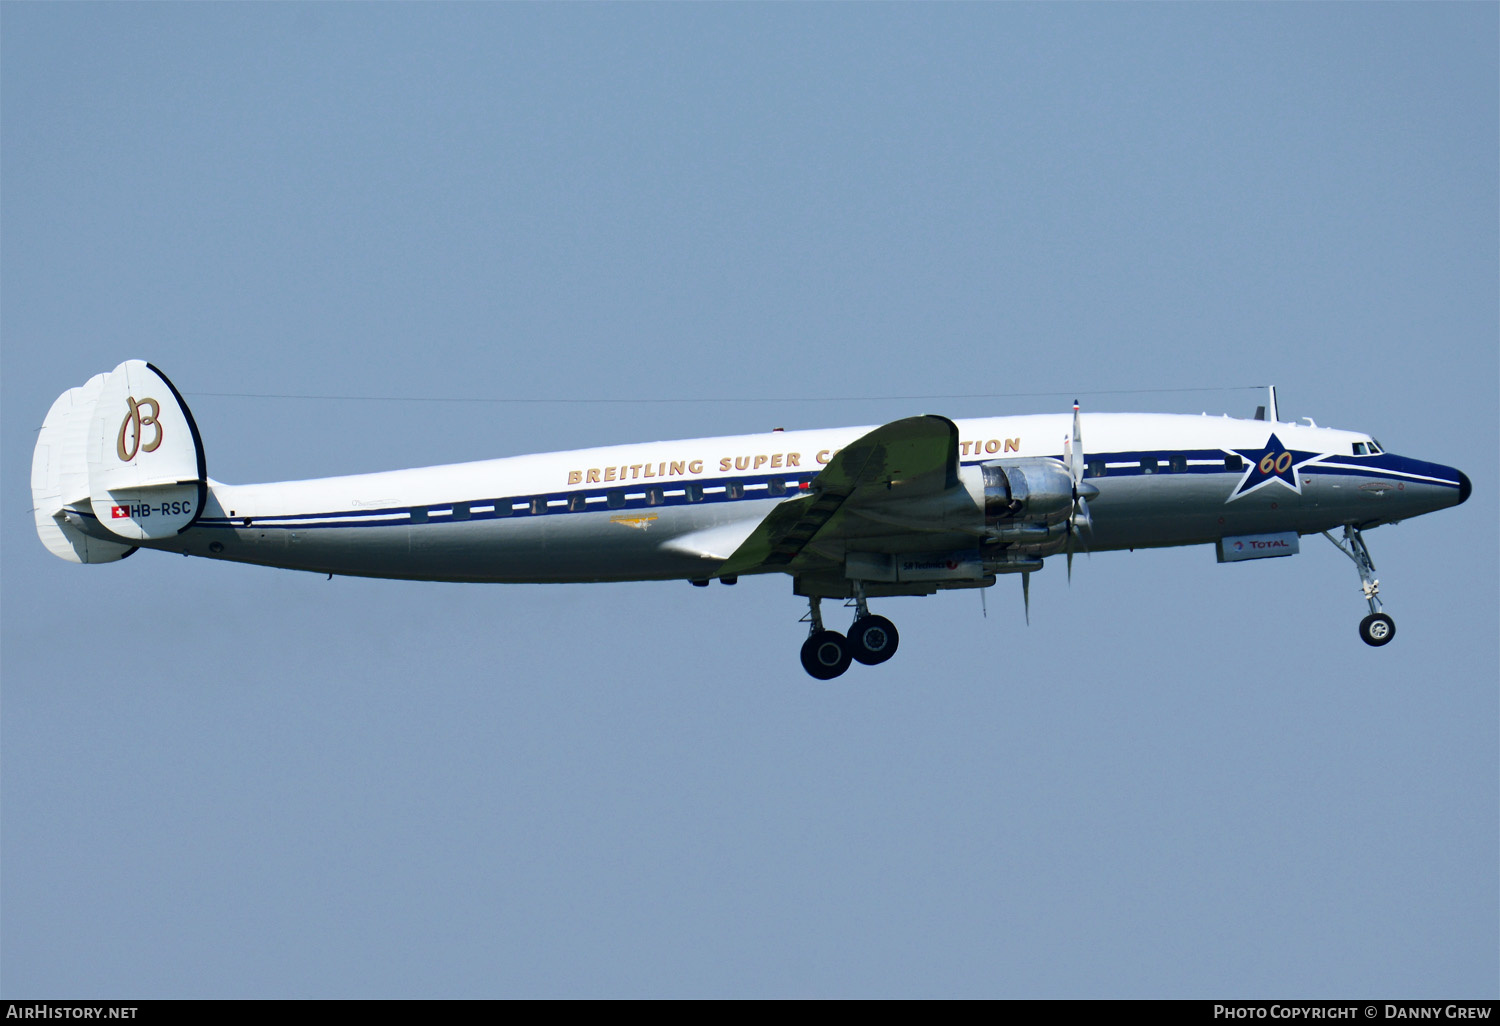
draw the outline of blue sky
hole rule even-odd
[[[1497,18],[1495,5],[6,5],[0,6],[0,474],[6,506],[0,598],[0,990],[7,996],[1488,996],[1500,990],[1500,772],[1494,476],[1500,385]],[[244,482],[394,468],[615,442],[862,423],[933,411],[956,417],[1087,408],[1249,414],[1274,381],[1286,416],[1372,432],[1392,451],[1462,467],[1476,486],[1467,505],[1368,536],[1399,638],[1372,651],[1354,633],[1364,607],[1351,564],[1318,538],[1293,559],[1220,567],[1209,548],[1100,555],[1035,577],[1031,627],[1010,581],[981,604],[972,592],[881,603],[903,634],[892,663],[817,685],[796,664],[803,608],[783,577],[720,585],[468,586],[346,580],[142,554],[111,566],[72,567],[43,550],[30,523],[27,477],[34,432],[56,394],[132,356],[156,362],[189,398],[215,479]],[[495,399],[690,399],[661,403],[314,402],[223,393]]]

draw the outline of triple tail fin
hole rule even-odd
[[[159,370],[144,361],[130,360],[59,397],[47,415],[37,441],[32,468],[34,515],[42,543],[60,558],[83,563],[109,562],[129,555],[140,541],[170,537],[190,527],[200,516],[207,498],[207,475],[202,441],[194,420],[179,392]]]

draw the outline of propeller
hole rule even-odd
[[[1081,416],[1079,404],[1076,399],[1073,408],[1072,438],[1065,438],[1065,462],[1072,478],[1073,510],[1069,520],[1066,554],[1069,583],[1074,552],[1079,547],[1088,552],[1087,540],[1092,537],[1092,520],[1088,508],[1087,499],[1098,495],[1098,488],[1084,482],[1085,460],[1081,434]]]

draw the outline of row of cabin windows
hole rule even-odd
[[[536,497],[519,507],[500,499],[495,502],[495,515],[502,517],[514,515],[541,515],[548,511],[549,505],[575,512],[587,511],[592,497],[595,508],[599,506],[599,497],[574,492],[565,500]],[[682,490],[672,489],[672,495],[683,495],[689,503],[703,502],[706,496],[720,494],[731,500],[744,499],[747,489],[742,481],[732,480],[723,485],[706,487],[697,483],[688,483]],[[1142,474],[1154,474],[1164,472],[1183,473],[1188,470],[1187,456],[1174,455],[1164,463],[1155,457],[1142,457],[1139,464]],[[643,490],[648,507],[666,504],[669,490],[659,485]],[[627,491],[618,489],[607,492],[603,498],[605,509],[625,508]],[[784,497],[789,487],[785,478],[769,478],[766,488],[769,497]],[[1109,470],[1103,460],[1091,460],[1086,463],[1087,477],[1104,477]],[[471,516],[471,506],[467,503],[455,503],[451,508],[451,520],[468,520]],[[1237,473],[1244,468],[1244,461],[1239,455],[1230,455],[1223,458],[1223,470]],[[1382,451],[1377,443],[1353,443],[1354,455],[1378,454]],[[414,508],[411,512],[412,522],[427,522],[427,508]]]
[[[591,509],[620,509],[626,507],[627,495],[644,495],[647,507],[665,505],[669,498],[683,497],[690,503],[703,502],[705,498],[723,496],[729,499],[743,499],[749,490],[742,481],[732,480],[723,485],[706,487],[698,483],[689,483],[681,488],[649,487],[640,492],[629,492],[619,489],[610,491],[601,496],[575,492],[564,498],[533,497],[518,507],[513,500],[495,500],[493,513],[498,517],[517,515],[540,515],[565,508],[571,512],[582,512]],[[787,494],[789,486],[786,478],[769,478],[765,489],[768,497],[780,497]],[[454,503],[451,508],[451,520],[467,520],[472,516],[470,503]],[[411,522],[424,523],[428,518],[428,507],[416,507],[411,510]]]
[[[587,511],[592,497],[594,507],[599,508],[599,497],[574,492],[565,499],[552,500],[539,496],[518,507],[514,503],[501,500],[495,501],[495,516],[544,515],[550,506],[576,512]],[[732,480],[721,486],[706,486],[690,482],[680,490],[672,489],[672,496],[683,495],[689,503],[703,502],[706,497],[721,494],[732,500],[743,499],[748,491],[742,481]],[[1176,455],[1163,462],[1154,457],[1144,457],[1138,462],[1143,475],[1165,472],[1183,473],[1188,470],[1187,456]],[[645,488],[643,493],[648,507],[666,504],[669,489],[659,486]],[[628,492],[617,489],[604,493],[604,507],[610,509],[625,508]],[[784,497],[789,487],[785,478],[769,478],[766,488],[768,497]],[[1091,460],[1086,463],[1086,477],[1104,477],[1109,470],[1103,460]],[[455,503],[451,508],[451,520],[467,520],[472,516],[469,503]],[[1223,458],[1223,470],[1237,473],[1244,468],[1243,457],[1230,455]],[[1379,444],[1354,443],[1354,455],[1380,452]],[[427,522],[427,508],[414,508],[411,512],[412,522]]]
[[[1188,471],[1188,458],[1184,455],[1174,455],[1164,462],[1155,457],[1142,457],[1138,463],[1142,474],[1173,473],[1184,473]],[[1105,477],[1109,469],[1105,462],[1101,460],[1087,461],[1087,477]],[[1229,455],[1224,457],[1222,465],[1224,471],[1238,472],[1244,468],[1244,459],[1237,455]],[[1205,470],[1211,469],[1209,465],[1200,463],[1199,467]]]
[[[725,485],[706,488],[703,484],[689,483],[681,490],[673,489],[673,495],[683,494],[689,503],[703,502],[706,495],[723,494],[731,500],[744,498],[747,489],[742,481],[732,480]],[[501,517],[516,515],[540,515],[548,512],[549,500],[545,497],[535,497],[519,508],[513,503],[498,499],[495,503],[495,515]],[[1143,457],[1139,463],[1142,474],[1154,474],[1162,472],[1183,473],[1188,470],[1187,456],[1174,455],[1164,465],[1155,457]],[[590,497],[582,493],[574,493],[565,500],[552,500],[550,504],[559,508],[565,505],[570,512],[581,512],[588,509]],[[666,504],[669,490],[659,485],[643,490],[648,507]],[[609,509],[625,508],[627,492],[623,490],[611,490],[604,495],[604,506]],[[783,497],[789,488],[786,479],[777,477],[768,480],[766,490],[769,497]],[[1379,454],[1384,452],[1377,442],[1353,442],[1353,454],[1357,456]],[[1086,477],[1105,477],[1109,469],[1103,460],[1091,460],[1086,463]],[[470,503],[454,503],[451,508],[451,519],[457,521],[471,519]],[[1223,470],[1235,472],[1243,470],[1244,460],[1237,455],[1228,455],[1223,460]],[[428,509],[419,507],[411,510],[412,523],[427,522]],[[598,506],[598,496],[593,496],[594,506]]]
[[[1163,472],[1181,473],[1188,471],[1187,458],[1181,455],[1172,456],[1164,465],[1156,457],[1143,457],[1139,464],[1143,474],[1152,474]],[[1382,454],[1383,450],[1377,441],[1357,442],[1352,444],[1352,454],[1358,456]],[[1092,460],[1087,463],[1087,477],[1101,477],[1107,474],[1107,466],[1102,460]],[[1237,472],[1243,469],[1244,460],[1236,454],[1224,457],[1224,470]]]

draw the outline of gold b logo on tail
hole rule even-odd
[[[129,410],[121,424],[117,440],[117,455],[122,462],[128,462],[134,459],[139,451],[153,452],[160,446],[163,436],[163,429],[158,420],[160,411],[158,401],[152,398],[146,398],[137,402],[132,396],[126,396]],[[142,445],[142,432],[147,427],[155,428],[155,435],[149,444]],[[143,415],[142,411],[149,405],[151,412]],[[127,435],[131,440],[127,450]]]

